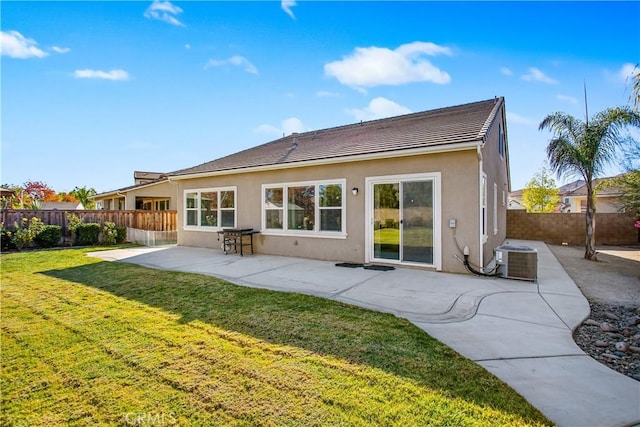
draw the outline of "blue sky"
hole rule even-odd
[[[559,110],[584,119],[584,86],[586,82],[589,113],[629,103],[629,74],[640,61],[640,2],[313,2],[288,0],[252,2],[149,1],[143,2],[1,2],[1,92],[2,183],[21,184],[28,180],[41,180],[57,191],[70,191],[76,186],[88,186],[102,192],[133,184],[133,170],[167,172],[195,165],[296,132],[325,128],[366,120],[454,105],[502,96],[506,98],[512,189],[521,188],[542,167],[549,134],[537,131],[539,122],[548,114]]]

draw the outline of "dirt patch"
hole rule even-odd
[[[584,247],[549,245],[548,246],[566,271],[589,301],[601,304],[640,307],[640,246],[626,247],[598,247],[597,262],[584,259]]]

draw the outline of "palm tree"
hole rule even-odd
[[[92,188],[87,189],[86,186],[80,188],[76,187],[69,193],[72,195],[80,202],[81,202],[85,209],[89,209],[93,208],[95,204],[93,199],[91,197],[97,194],[96,190]]]
[[[554,134],[546,149],[550,166],[559,176],[563,174],[580,176],[587,184],[586,236],[585,259],[595,260],[595,198],[593,181],[614,158],[617,151],[626,138],[620,133],[629,125],[640,127],[640,115],[629,108],[618,107],[605,110],[596,114],[591,121],[584,122],[565,113],[557,112],[545,117],[539,126],[539,130],[551,130]]]

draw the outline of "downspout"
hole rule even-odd
[[[482,189],[483,167],[483,158],[481,149],[481,145],[477,145],[477,153],[479,164],[478,176],[479,182],[478,193],[479,197],[478,202],[478,212],[480,213],[478,225],[479,225],[478,231],[479,253],[479,264],[480,268],[484,268],[483,259],[483,252],[484,248],[483,235],[482,228],[483,230],[483,223],[484,219],[482,215]],[[483,144],[484,146],[484,139]]]

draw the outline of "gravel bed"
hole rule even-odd
[[[591,308],[590,317],[574,331],[574,340],[583,351],[602,364],[640,382],[640,308],[633,306],[627,306],[604,304],[589,301]]]

